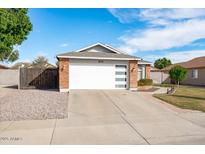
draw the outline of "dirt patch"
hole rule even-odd
[[[158,90],[159,90],[159,88],[153,87],[149,89],[144,89],[138,90],[136,91],[145,92],[154,92]]]

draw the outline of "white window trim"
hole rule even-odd
[[[147,66],[143,65],[139,66],[138,64],[138,76],[140,72],[141,75],[143,76],[141,77],[142,76],[138,77],[139,81],[141,79],[146,79],[146,68],[145,67]]]

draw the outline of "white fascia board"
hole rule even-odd
[[[99,45],[99,43],[94,43],[96,44],[93,44],[89,46],[79,49],[73,52],[80,52],[87,49],[91,48],[97,45]]]
[[[59,58],[64,58],[77,59],[98,59],[111,60],[141,60],[138,58],[116,58],[102,57],[82,57],[68,56],[56,56]]]
[[[106,48],[107,48],[107,49],[119,54],[121,54],[123,53],[119,51],[109,46],[110,45],[98,44],[100,45]]]
[[[138,61],[138,64],[145,64],[143,65],[150,64],[151,65],[153,63],[149,62],[142,62]]]
[[[112,47],[112,46],[105,44],[109,49],[110,47],[110,50],[114,51],[113,50],[117,53],[122,54],[127,54],[127,55],[129,54],[118,49]]]

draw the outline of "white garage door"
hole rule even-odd
[[[95,61],[93,62],[84,63],[80,62],[70,62],[69,71],[69,85],[70,89],[118,89],[120,88],[125,89],[127,84],[126,80],[127,76],[126,69],[122,70],[123,68],[119,71],[121,71],[125,72],[123,73],[119,76],[119,72],[115,69],[120,67],[119,66],[125,67],[127,65],[117,65],[114,63],[104,63],[106,62],[100,63]],[[119,80],[120,77],[120,82]]]

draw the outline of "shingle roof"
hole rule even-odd
[[[151,62],[143,60],[142,58],[138,63],[141,64],[139,63],[151,64]]]
[[[155,72],[156,71],[161,71],[161,70],[153,66],[151,66],[151,71]]]
[[[55,68],[57,67],[52,64],[48,63],[43,63],[45,64],[38,64],[34,65],[32,64],[27,67],[28,68]]]
[[[12,66],[11,65],[11,69],[19,69],[19,67],[23,67],[26,68],[31,65],[30,64],[29,62],[18,62],[16,63]]]
[[[124,59],[122,58],[129,59],[141,59],[138,57],[125,54],[110,53],[96,52],[68,52],[70,53],[65,53],[57,55],[57,57],[61,57],[80,58],[84,57],[85,58],[106,58],[104,59],[109,58],[113,59],[112,58],[122,59],[120,58]]]
[[[185,68],[198,68],[205,67],[205,56],[201,57],[198,57],[188,61],[187,62],[177,63],[164,68],[164,69],[161,70],[169,70],[174,66],[179,65]]]

